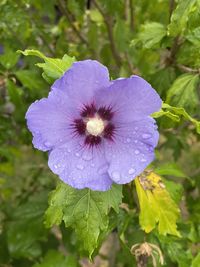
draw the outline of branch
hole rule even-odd
[[[104,19],[105,24],[107,29],[108,36],[110,43],[112,53],[116,63],[118,67],[120,67],[122,63],[122,60],[117,51],[115,44],[113,33],[113,29],[112,18],[106,14],[99,4],[96,0],[93,0],[93,2],[96,7],[102,15]]]
[[[175,2],[174,0],[170,0],[169,5],[169,22],[170,22],[173,11],[174,10]]]
[[[200,74],[200,69],[193,69],[189,67],[179,64],[177,64],[176,67],[185,72],[192,73]]]
[[[86,38],[85,40],[85,37],[81,34],[82,33],[78,31],[73,22],[73,19],[63,0],[58,0],[58,6],[61,12],[67,19],[70,25],[77,36],[81,41],[87,45],[88,45],[88,42]]]
[[[133,1],[131,0],[129,0],[130,12],[130,28],[132,32],[134,29],[134,14]]]

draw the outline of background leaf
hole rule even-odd
[[[118,207],[121,202],[122,196],[121,187],[116,185],[113,186],[109,191],[103,192],[91,191],[90,189],[78,190],[71,187],[63,183],[60,183],[55,191],[51,194],[50,199],[50,206],[46,212],[46,225],[49,227],[55,224],[60,224],[62,219],[64,220],[66,227],[70,227],[74,228],[78,238],[83,245],[83,250],[87,251],[90,258],[98,243],[98,239],[101,231],[106,231],[108,227],[109,220],[108,213],[112,206],[118,212]]]

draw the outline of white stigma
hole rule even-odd
[[[86,126],[87,132],[92,135],[97,136],[101,134],[103,132],[104,128],[104,123],[102,119],[95,117],[97,118],[90,118],[87,123]]]

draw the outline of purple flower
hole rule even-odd
[[[29,108],[26,114],[28,126],[33,135],[33,143],[35,148],[44,151],[49,151],[49,166],[52,171],[59,176],[61,180],[75,188],[80,189],[87,187],[93,190],[107,191],[113,182],[120,184],[124,184],[129,182],[142,172],[154,159],[154,149],[157,144],[159,136],[155,122],[149,115],[161,108],[161,99],[152,87],[143,79],[137,76],[110,81],[107,68],[102,65],[98,62],[93,60],[84,60],[86,61],[75,62],[72,66],[60,79],[56,80],[48,97],[35,102]]]

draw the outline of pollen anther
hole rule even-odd
[[[88,121],[86,125],[86,129],[88,133],[94,136],[98,136],[99,135],[103,132],[105,127],[104,122],[101,118],[96,117],[94,118],[90,118]]]

